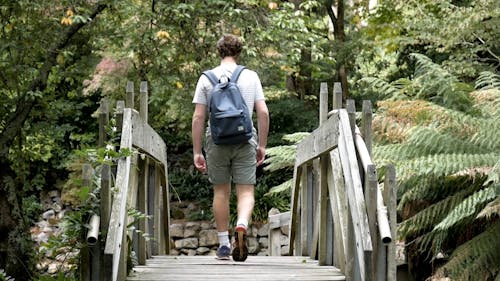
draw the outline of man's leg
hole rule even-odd
[[[254,196],[254,185],[244,184],[236,184],[237,197],[238,201],[237,202],[237,219],[238,217],[237,225],[241,224],[248,228],[248,223],[251,219],[255,201]]]
[[[229,222],[229,204],[231,188],[230,184],[220,184],[218,185],[214,185],[213,210],[217,230],[218,234],[219,248],[217,252],[217,259],[229,259],[230,249],[230,244],[228,228]]]
[[[236,187],[238,203],[237,204],[238,219],[234,234],[235,236],[235,242],[232,254],[233,260],[238,261],[246,261],[248,254],[247,237],[247,232],[248,224],[251,218],[255,200],[254,199],[254,185],[248,185],[237,184]]]

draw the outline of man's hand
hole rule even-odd
[[[206,161],[203,155],[204,154],[198,153],[200,154],[194,154],[194,164],[197,170],[198,170],[203,173],[206,173],[207,171]]]
[[[261,146],[258,146],[257,149],[256,154],[257,166],[263,165],[262,164],[265,159],[265,147]]]

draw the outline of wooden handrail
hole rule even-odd
[[[347,100],[347,109],[334,109],[326,114],[325,103],[326,84],[322,84],[320,94],[320,116],[328,115],[328,119],[320,122],[320,126],[305,139],[297,145],[296,160],[294,168],[291,205],[291,224],[289,228],[289,255],[309,255],[313,258],[317,258],[320,264],[338,266],[349,280],[395,280],[393,237],[395,229],[395,177],[386,174],[392,184],[384,184],[384,198],[379,186],[376,168],[370,156],[371,149],[365,142],[356,125],[354,101]],[[363,127],[366,133],[371,129],[371,119],[370,110],[363,109]],[[313,231],[308,231],[309,227],[298,223],[312,225]],[[334,106],[339,106],[339,100],[334,100]],[[310,187],[312,176],[315,186]],[[333,97],[339,91],[337,86]]]

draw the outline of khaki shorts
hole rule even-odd
[[[214,144],[211,138],[207,136],[206,149],[206,156],[209,179],[212,184],[224,184],[231,183],[231,181],[236,184],[250,184],[255,185],[256,181],[256,146],[250,143],[239,144],[235,145],[218,145]]]

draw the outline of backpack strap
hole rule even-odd
[[[219,80],[211,70],[206,70],[208,71],[204,71],[202,74],[206,76],[212,84],[214,86],[218,84]]]
[[[230,82],[232,82],[236,83],[239,77],[239,76],[241,73],[245,68],[245,66],[239,65],[238,64],[230,79]]]

